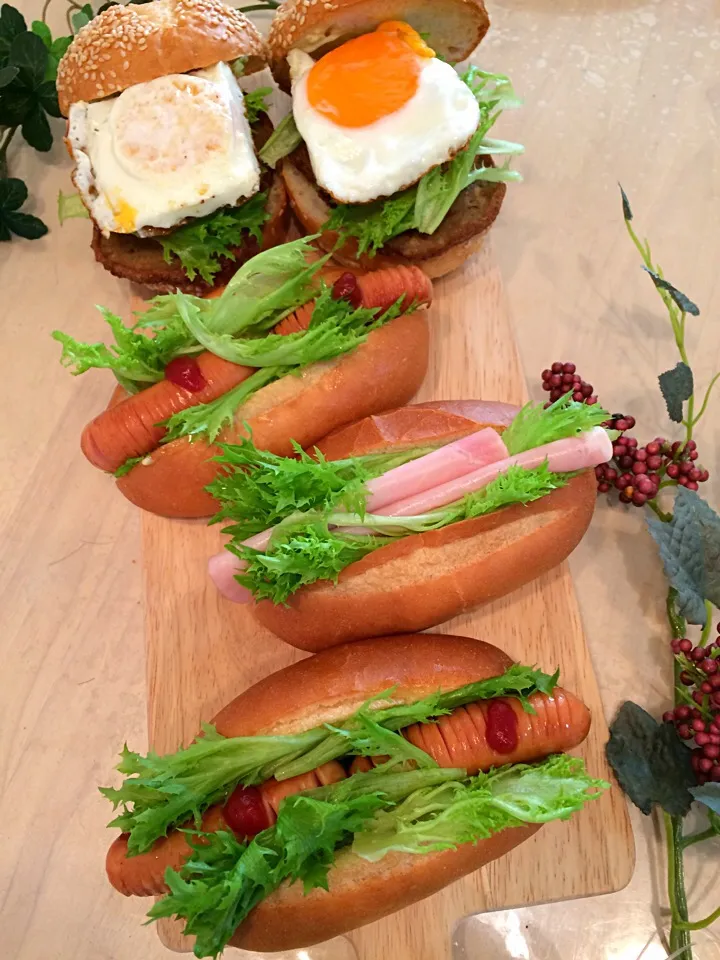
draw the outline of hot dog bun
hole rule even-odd
[[[513,661],[495,646],[467,637],[420,634],[376,638],[330,649],[285,668],[255,684],[225,707],[212,722],[224,736],[280,735],[307,730],[325,722],[337,722],[348,717],[373,696],[393,687],[392,702],[412,702],[439,690],[447,690],[504,673]],[[339,854],[329,876],[330,893],[317,890],[304,897],[300,885],[285,885],[257,906],[231,939],[232,946],[261,951],[293,949],[324,940],[408,906],[505,853],[537,830],[532,826],[504,831],[494,837],[450,851],[420,856],[393,854],[372,865],[348,853]],[[162,893],[165,866],[178,864],[189,851],[183,836],[175,831],[146,854],[127,859],[125,837],[118,838],[111,847],[106,862],[110,882],[123,893]],[[569,693],[575,707],[565,733],[568,748],[581,742],[589,730],[589,711]],[[223,825],[219,806],[206,813],[203,825]],[[548,745],[546,750],[538,741],[538,760],[556,748]]]
[[[303,446],[312,445],[329,431],[356,419],[406,403],[418,390],[427,369],[429,349],[429,333],[426,319],[421,312],[400,316],[372,332],[365,343],[351,352],[333,360],[311,365],[298,376],[288,375],[257,391],[236,413],[234,426],[221,432],[219,440],[232,443],[245,433],[244,422],[248,423],[257,447],[282,455],[291,455],[293,438]],[[219,466],[211,460],[220,450],[200,439],[180,439],[160,447],[117,482],[119,490],[137,506],[163,516],[193,518],[210,516],[217,511],[217,503],[204,488],[217,476]]]
[[[424,630],[517,589],[562,562],[576,546],[590,523],[596,498],[593,472],[586,471],[558,490],[526,506],[518,505],[427,533],[407,536],[366,556],[341,571],[337,584],[322,580],[296,591],[283,607],[264,599],[252,607],[257,620],[292,646],[313,652],[371,635]],[[418,445],[435,427],[428,419],[428,404],[408,407],[349,426],[316,444],[330,460],[407,446],[409,435]],[[466,414],[487,424],[492,412],[491,403]],[[508,422],[507,405],[498,405],[498,427]],[[443,439],[455,439],[446,433],[448,422],[436,421]]]

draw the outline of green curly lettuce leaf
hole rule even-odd
[[[511,455],[518,454],[554,441],[578,436],[610,420],[610,414],[598,404],[589,405],[573,400],[571,394],[567,393],[546,408],[542,403],[529,402],[518,413],[503,434],[503,440]]]

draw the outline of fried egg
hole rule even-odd
[[[479,124],[479,107],[475,98],[449,63],[439,60],[410,26],[399,22],[387,22],[374,31],[351,40],[315,61],[297,48],[288,52],[295,122],[307,146],[317,183],[341,203],[363,203],[398,192],[450,158],[467,143]]]
[[[210,214],[222,206],[233,205],[259,191],[260,171],[244,106],[243,96],[229,67],[223,62],[189,74],[165,76],[129,87],[118,95],[95,103],[77,102],[70,108],[67,139],[75,162],[74,182],[99,229],[107,236],[112,232],[141,234],[148,228],[171,228],[186,219]]]

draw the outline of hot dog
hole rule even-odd
[[[293,453],[292,439],[306,446],[344,422],[406,402],[418,388],[428,363],[428,331],[424,317],[411,311],[432,301],[432,284],[419,268],[395,267],[367,276],[305,262],[312,248],[302,240],[259,255],[240,270],[241,284],[212,299],[206,308],[201,301],[178,294],[153,300],[149,314],[135,328],[120,330],[118,318],[109,317],[118,344],[113,353],[101,345],[82,345],[60,333],[54,334],[64,345],[63,361],[80,372],[92,366],[108,366],[134,391],[118,398],[86,427],[80,444],[85,455],[96,467],[116,474],[120,491],[140,507],[167,516],[199,517],[212,515],[218,506],[204,488],[218,474],[216,441],[233,442],[251,431],[260,445],[285,456]],[[278,272],[277,290],[262,281],[266,257],[282,262],[284,249],[290,248],[288,270]],[[137,333],[148,323],[157,341],[170,340],[168,349],[146,359],[148,340]],[[256,323],[248,322],[248,290],[259,276],[261,295],[249,299]],[[258,346],[258,335],[266,335],[270,329],[265,355]],[[323,304],[319,314],[314,311],[318,287]],[[282,294],[296,281],[297,297]],[[286,347],[278,346],[278,336],[289,337]],[[240,362],[243,357],[259,359],[256,364]],[[180,417],[179,433],[169,433]]]
[[[221,592],[233,602],[253,602],[252,613],[265,626],[291,645],[310,651],[372,635],[423,630],[516,589],[561,562],[579,542],[590,521],[596,501],[592,467],[608,458],[612,443],[600,424],[607,419],[607,411],[564,399],[547,409],[530,404],[521,411],[503,404],[457,401],[414,405],[369,418],[332,433],[314,447],[321,494],[298,511],[292,508],[293,481],[304,491],[315,467],[309,455],[305,474],[283,486],[280,492],[291,501],[285,513],[248,506],[254,486],[282,466],[240,452],[243,470],[212,488],[224,505],[219,517],[231,521],[228,549],[210,560],[209,573]],[[327,473],[326,461],[340,461],[336,489],[326,490],[319,479]],[[384,464],[381,454],[406,462]],[[227,461],[239,455],[228,447]]]
[[[303,810],[306,817],[318,802],[327,824],[343,804],[384,789],[387,799],[333,849],[327,892],[316,889],[303,896],[302,885],[279,882],[241,916],[236,929],[210,945],[217,950],[225,944],[262,951],[293,949],[327,939],[416,901],[511,849],[537,829],[541,817],[533,815],[533,777],[543,778],[543,820],[565,815],[581,806],[603,784],[588,779],[579,762],[557,754],[578,745],[588,735],[590,712],[576,696],[554,685],[558,677],[515,664],[494,646],[468,638],[425,634],[372,639],[329,650],[279,671],[242,693],[216,716],[213,728],[191,746],[146,773],[149,779],[166,769],[164,804],[175,805],[168,836],[153,843],[144,826],[143,809],[158,811],[158,793],[127,807],[120,824],[127,832],[112,843],[107,858],[108,877],[115,888],[127,895],[153,895],[175,888],[174,869],[191,885],[194,877],[193,852],[185,835],[171,828],[179,823],[195,829],[182,812],[186,783],[181,774],[185,757],[195,785],[222,765],[225,779],[212,781],[212,804],[203,803],[198,792],[186,800],[198,815],[204,810],[197,850],[225,842],[239,859],[291,835],[293,811]],[[392,811],[412,811],[415,801],[428,811],[424,790],[439,790],[436,815],[487,787],[485,798],[503,790],[503,802],[512,805],[516,778],[524,812],[486,831],[476,817],[473,832],[443,849],[413,847],[411,813],[403,813],[404,854],[392,849]],[[130,761],[140,778],[130,777],[119,791],[106,791],[116,803],[143,796],[145,760]],[[561,766],[564,787],[556,811],[546,791]],[[200,936],[198,957],[210,946],[197,916],[187,930]],[[170,894],[150,915],[165,915],[177,905]],[[219,752],[237,757],[235,774]],[[206,886],[220,878],[202,868]],[[245,760],[255,750],[253,770]],[[313,834],[305,834],[307,846],[312,848]],[[385,755],[372,754],[382,742]],[[259,743],[270,763],[257,754]],[[238,903],[248,891],[238,887]],[[325,762],[313,763],[323,753]]]

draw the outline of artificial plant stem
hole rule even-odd
[[[693,930],[698,930],[703,929],[709,926],[720,917],[720,906],[713,913],[709,915],[702,920],[694,922],[681,921],[678,925],[680,932],[687,932]]]
[[[662,522],[670,522],[672,519],[672,514],[662,511],[658,504],[656,499],[647,500],[647,505],[658,517]]]
[[[681,845],[683,849],[695,844],[717,836],[717,832],[711,828],[686,836],[682,836]]]
[[[681,959],[692,960],[689,932],[682,926],[688,922],[687,906],[684,883],[684,870],[680,840],[682,828],[682,817],[673,817],[664,812],[665,829],[668,852],[668,894],[671,913],[670,952]]]
[[[701,407],[698,413],[692,421],[688,420],[693,427],[699,421],[705,412],[710,396],[712,390],[715,384],[720,378],[720,370],[711,380],[706,390]]]
[[[706,621],[702,631],[699,646],[706,646],[711,628],[712,624],[713,608],[709,600],[705,600]]]
[[[15,134],[18,128],[17,126],[8,128],[4,132],[2,141],[0,144],[0,179],[3,179],[7,177],[7,160],[6,158],[9,145]]]

